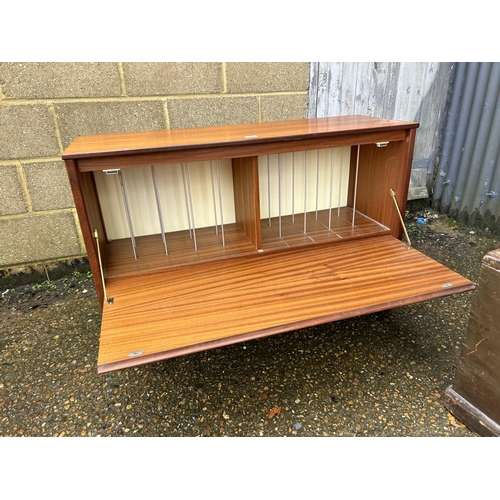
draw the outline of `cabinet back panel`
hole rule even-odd
[[[260,202],[260,208],[261,218],[275,217],[314,211],[345,206],[347,202],[349,175],[350,147],[343,148],[331,148],[276,155],[259,156]]]
[[[210,162],[197,162],[188,164],[190,190],[185,189],[181,164],[155,166],[155,170],[165,231],[170,232],[189,229],[187,205],[191,205],[185,197],[190,194],[194,215],[194,223],[197,228],[215,226],[215,212],[219,225],[221,219],[218,186],[215,161],[212,161],[212,168],[215,193],[215,209],[214,205]],[[134,235],[141,236],[161,233],[152,173],[150,166],[121,170],[126,193]],[[118,175],[108,175],[100,170],[94,173],[108,239],[112,240],[130,237],[122,193]],[[235,223],[231,160],[220,160],[219,165],[224,223]]]
[[[259,156],[259,189],[261,218],[265,218],[304,212],[304,203],[308,212],[345,206],[347,202],[350,148],[346,147],[276,155]],[[215,226],[215,220],[220,226],[221,218],[216,161],[188,163],[189,187],[184,188],[187,179],[183,175],[181,164],[156,166],[155,171],[165,232],[171,232],[189,229],[188,207],[192,201],[195,228]],[[134,236],[144,236],[161,232],[152,173],[150,166],[121,170]],[[118,175],[110,175],[97,170],[94,174],[108,239],[113,240],[130,237],[122,191]],[[219,165],[223,212],[222,219],[226,225],[236,222],[232,172],[230,160],[220,160]],[[279,183],[278,171],[282,179]]]

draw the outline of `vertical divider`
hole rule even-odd
[[[333,147],[331,150],[331,158],[330,179],[329,201],[329,212],[328,225],[328,229],[331,230],[331,218],[332,214],[333,192],[333,187],[334,169],[334,165],[335,151]]]
[[[186,181],[187,189],[188,193],[189,205],[189,209],[187,209],[191,211],[191,217],[193,233],[193,238],[194,248],[196,252],[197,250],[197,245],[195,225],[193,205],[192,200],[192,196],[190,180],[189,171],[189,165],[185,163]]]
[[[155,168],[152,164],[151,169],[153,182],[155,194],[158,213],[161,232],[162,241],[164,245],[166,255],[168,256],[168,252],[165,233],[162,214],[161,203],[159,194]]]
[[[279,229],[279,236],[281,239],[282,233],[282,229],[281,208],[281,171],[280,156],[278,153],[277,157],[278,163],[278,207]]]
[[[267,170],[268,190],[268,224],[270,228],[271,226],[271,177],[269,155],[266,155],[267,163]]]
[[[353,227],[355,224],[356,202],[357,194],[358,181],[359,167],[360,149],[360,147],[359,143],[357,147],[356,168],[355,178],[354,193],[353,209],[352,222]]]
[[[257,249],[261,248],[260,204],[259,197],[258,156],[250,156],[252,157],[232,158],[235,211],[235,218],[238,225],[255,247]]]
[[[296,222],[295,221],[295,209],[294,211],[295,205],[295,152],[293,152],[292,155],[292,194],[291,198],[292,206],[292,223]]]
[[[338,200],[337,204],[338,212],[338,217],[340,217],[341,200],[342,182],[343,161],[343,148],[341,148],[340,155],[340,172],[339,181]]]
[[[317,158],[316,167],[316,199],[315,218],[317,221],[318,217],[318,213],[319,193],[319,157],[320,151],[319,148],[316,152],[316,160]]]
[[[304,228],[303,230],[304,234],[307,234],[307,180],[308,172],[307,157],[308,159],[307,151],[305,151],[305,158],[304,179]]]
[[[124,180],[122,176],[121,170],[118,170],[118,175],[120,183],[125,211],[127,220],[130,237],[131,239],[134,256],[134,259],[137,260],[136,245],[130,214],[128,203],[125,186]]]
[[[219,202],[220,208],[221,225],[222,245],[224,248],[225,244],[224,222],[223,215],[222,194],[221,188],[220,173],[219,164],[219,160],[216,160],[216,170],[218,185]]]
[[[183,182],[185,201],[187,215],[189,228],[189,235],[192,240],[192,229],[191,216],[189,207],[188,194],[186,177],[185,172],[185,165],[183,162],[181,165],[181,170]]]
[[[218,235],[218,224],[217,213],[216,200],[215,189],[213,171],[213,167],[212,160],[210,160],[210,175],[211,179],[212,195],[214,214],[214,216],[215,234]],[[219,183],[219,195],[220,193],[220,181]],[[218,162],[217,164],[217,175],[218,173]],[[222,205],[221,207],[221,215],[222,213]]]

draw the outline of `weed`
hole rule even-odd
[[[39,290],[46,289],[53,290],[57,288],[57,286],[53,281],[47,280],[33,285],[32,286],[32,290],[35,291],[41,291]]]

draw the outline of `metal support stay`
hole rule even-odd
[[[354,194],[353,207],[352,222],[352,226],[356,225],[355,224],[356,205],[357,197],[358,177],[359,169],[360,149],[360,145],[358,145],[357,148],[356,170],[355,177]]]
[[[225,245],[224,221],[223,214],[222,191],[221,188],[221,179],[219,165],[219,160],[216,160],[216,171],[218,188],[219,200],[220,215],[221,221],[221,226],[222,244],[223,248]]]
[[[183,172],[184,177],[185,175],[185,184],[184,184],[188,216],[190,227],[190,229],[192,225],[192,235],[194,246],[195,251],[198,251],[197,247],[196,232],[195,226],[193,205],[192,198],[190,179],[189,172],[189,166],[186,162],[186,164],[182,164]]]
[[[168,252],[165,233],[162,214],[161,204],[158,187],[156,176],[155,167],[151,166],[152,177],[154,186],[156,201],[157,208],[160,226],[161,231],[161,235],[165,250],[166,255],[168,256]]]
[[[104,297],[105,301],[109,304],[113,304],[114,300],[113,298],[109,298],[107,295],[106,287],[105,283],[104,274],[100,250],[98,232],[96,228],[94,231],[94,237],[96,241],[97,253],[98,260],[100,271],[103,289]]]
[[[137,260],[136,245],[133,229],[127,198],[125,186],[121,170],[117,171],[121,187],[123,201],[126,214],[127,221],[134,255],[134,259]]]
[[[395,189],[391,188],[390,193],[393,199],[402,227],[406,237],[407,243],[407,245],[408,249],[411,245],[411,242],[405,226],[403,218],[398,204],[396,198],[396,193]]]

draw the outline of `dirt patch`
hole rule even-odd
[[[69,269],[66,274],[56,279],[51,273],[37,282],[25,282],[14,286],[12,279],[0,279],[0,436],[387,436],[474,436],[472,432],[451,419],[442,401],[443,392],[452,383],[468,321],[473,291],[243,343],[101,375],[96,369],[101,316],[89,268]],[[408,207],[406,224],[413,247],[476,282],[483,256],[498,245],[498,240],[486,231],[479,232],[428,209]]]

